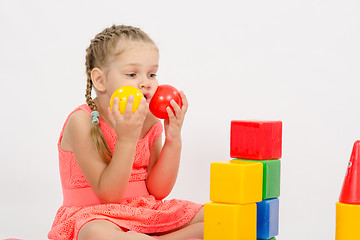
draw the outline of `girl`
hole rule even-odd
[[[75,109],[68,117],[61,132],[58,144],[60,173],[63,192],[63,204],[57,212],[52,228],[48,235],[49,239],[102,239],[141,240],[158,238],[174,240],[203,237],[203,205],[183,200],[162,200],[172,191],[178,172],[181,148],[181,129],[188,105],[185,95],[181,92],[183,105],[181,109],[174,101],[170,102],[174,110],[167,109],[169,119],[164,121],[165,135],[165,142],[162,147],[161,134],[163,130],[161,122],[150,113],[148,105],[158,85],[156,74],[158,68],[159,54],[158,49],[149,36],[140,29],[129,26],[112,26],[97,35],[91,42],[86,54],[86,69],[87,75],[86,104]],[[138,88],[145,96],[136,112],[131,113],[134,98],[130,95],[124,115],[118,111],[119,99],[115,97],[112,110],[109,106],[110,97],[115,90],[123,86],[132,86]],[[92,99],[91,94],[93,86],[97,97]]]

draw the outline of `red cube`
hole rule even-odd
[[[282,121],[246,121],[232,120],[231,123],[230,146],[230,155],[232,158],[247,159],[258,160],[273,159],[277,159],[281,158],[282,150]]]

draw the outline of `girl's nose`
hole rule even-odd
[[[150,87],[150,81],[148,79],[144,79],[144,78],[140,81],[139,86],[140,89],[144,88],[149,89]]]

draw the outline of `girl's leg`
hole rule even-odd
[[[196,238],[203,239],[203,222],[199,222],[187,226],[185,227],[170,233],[163,235],[159,236],[160,240],[184,240],[192,238]]]
[[[177,229],[165,233],[159,234],[160,238],[160,240],[183,240],[191,238],[196,238],[203,239],[203,230],[204,212],[204,208],[202,207],[192,220],[187,224]]]
[[[78,240],[153,240],[155,239],[147,235],[135,232],[125,232],[115,224],[109,221],[105,220],[94,220],[85,224],[80,230],[78,236]]]
[[[190,225],[194,223],[200,222],[204,222],[204,208],[203,206],[191,221],[190,220]]]

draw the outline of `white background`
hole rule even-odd
[[[152,37],[160,49],[159,82],[173,85],[186,92],[190,106],[183,129],[183,151],[181,167],[177,183],[169,198],[180,198],[202,203],[209,202],[209,171],[211,162],[229,160],[230,121],[237,119],[283,120],[283,147],[280,208],[280,240],[334,240],[335,226],[335,203],[338,199],[353,144],[360,136],[359,82],[360,48],[360,2],[355,0],[322,0],[188,1],[35,1],[0,1],[0,127],[0,239],[14,237],[26,239],[45,239],[57,210],[62,202],[56,143],[65,118],[75,107],[85,102],[85,50],[96,33],[113,24],[125,24],[140,27]]]

